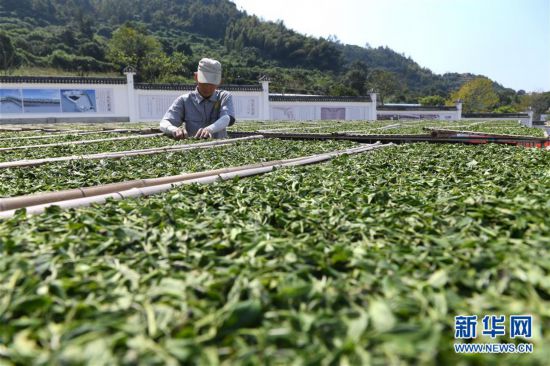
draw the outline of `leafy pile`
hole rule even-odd
[[[266,130],[279,129],[283,130],[288,128],[292,128],[305,127],[305,128],[322,126],[329,126],[335,123],[331,121],[328,122],[324,121],[258,121],[239,121],[232,126],[228,128],[228,131],[248,132],[252,132],[262,130]]]
[[[478,125],[466,128],[463,130],[481,132],[485,132],[497,134],[501,134],[516,135],[525,136],[540,137],[544,138],[548,137],[544,129],[540,128],[531,128],[520,125],[519,126],[516,122],[515,126],[492,126]]]
[[[248,122],[238,123],[228,130],[233,131],[238,131],[249,132],[263,130],[276,130],[277,133],[317,133],[321,134],[334,133],[347,133],[377,135],[404,135],[431,134],[424,128],[433,128],[452,129],[464,131],[471,131],[539,137],[545,137],[545,133],[543,129],[526,127],[520,124],[516,121],[481,121],[471,120],[449,121],[420,120],[416,121],[404,120],[396,120],[394,121],[348,121],[288,122]]]
[[[176,364],[181,363],[226,364],[454,364],[462,362],[476,364],[545,364],[550,357],[548,346],[550,342],[550,225],[550,151],[495,145],[480,146],[409,144],[349,157],[341,157],[325,164],[280,170],[267,175],[206,185],[185,186],[152,198],[111,202],[103,206],[64,211],[53,208],[43,215],[26,218],[24,213],[0,223],[0,358],[17,364],[115,363]],[[455,314],[533,314],[534,320],[533,355],[456,355],[452,347]]]
[[[5,197],[46,191],[76,188],[135,179],[152,178],[194,172],[282,159],[298,157],[347,148],[353,146],[353,142],[337,141],[314,142],[284,141],[275,140],[251,140],[209,149],[201,149],[141,156],[126,157],[120,159],[78,160],[54,163],[32,167],[0,169],[0,197]]]
[[[31,146],[47,144],[52,144],[76,141],[98,140],[103,139],[136,136],[136,134],[126,133],[93,133],[91,134],[61,134],[60,136],[50,137],[33,139],[17,139],[0,141],[0,148],[5,148],[23,146]],[[33,134],[32,136],[46,136],[44,135],[37,135]]]

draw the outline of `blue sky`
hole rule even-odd
[[[344,43],[363,46],[367,43],[373,47],[387,46],[410,57],[422,66],[426,67],[439,74],[447,72],[468,72],[485,75],[507,87],[532,91],[550,91],[550,0],[279,0],[275,1],[255,0],[232,0],[238,8],[267,20],[283,20],[286,26],[301,33],[317,37],[335,35]]]

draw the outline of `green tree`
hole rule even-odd
[[[15,67],[19,66],[20,60],[19,56],[17,54],[16,49],[13,44],[11,39],[5,32],[0,32],[0,66],[2,73],[6,75]]]
[[[358,95],[357,91],[352,88],[347,86],[340,83],[335,83],[337,84],[332,85],[329,90],[329,94],[333,96],[358,96]]]
[[[187,42],[181,41],[176,45],[175,50],[176,51],[182,53],[189,56],[193,56],[193,52],[191,47]]]
[[[375,69],[368,74],[367,81],[367,90],[373,89],[374,91],[378,93],[380,103],[383,104],[385,100],[386,100],[392,96],[398,94],[403,91],[403,85],[398,78],[397,75],[391,72],[379,69]]]
[[[540,119],[540,114],[544,113],[550,109],[550,92],[545,92],[547,93],[536,93],[533,97],[531,107],[533,110],[535,114],[535,119]]]
[[[162,55],[154,59],[148,60],[147,65],[145,69],[147,74],[143,75],[145,80],[153,82],[168,83],[189,82],[192,74],[190,69],[188,67],[189,61],[183,53],[175,52],[170,56]]]
[[[85,42],[79,45],[78,50],[78,52],[80,55],[92,57],[102,62],[105,58],[105,50],[102,44],[99,43],[94,41],[89,41],[91,42]]]
[[[516,113],[518,112],[515,107],[508,105],[504,105],[506,106],[501,106],[493,110],[494,113]]]
[[[519,101],[519,98],[516,92],[512,89],[504,88],[506,89],[496,90],[496,91],[499,98],[499,103],[498,101],[497,107],[511,106]]]
[[[493,82],[487,78],[483,77],[479,77],[463,84],[461,88],[452,94],[452,99],[455,100],[460,99],[463,103],[463,110],[465,113],[486,112],[491,111],[496,106],[499,101],[499,98],[493,87]]]
[[[62,50],[55,50],[48,58],[50,65],[56,68],[68,71],[73,71],[78,70],[79,74],[85,74],[91,71],[105,71],[112,68],[111,64],[99,61],[92,57],[69,54]]]
[[[143,26],[127,23],[114,31],[111,39],[108,43],[107,59],[121,68],[130,65],[134,66],[137,70],[141,78],[149,79],[151,75],[157,65],[154,60],[167,57],[162,50],[162,45],[154,36],[148,35],[146,30]]]
[[[550,109],[550,92],[546,92],[542,93],[535,93],[525,94],[520,97],[520,102],[516,106],[517,109],[521,111],[525,111],[531,108],[534,113],[534,119],[536,120],[540,119],[540,114],[544,113]]]
[[[367,66],[364,62],[358,61],[354,61],[347,72],[343,75],[342,81],[344,85],[354,90],[355,94],[362,95],[366,95],[367,70]]]
[[[445,105],[445,98],[444,98],[440,96],[437,95],[433,96],[428,96],[420,98],[419,101],[422,106],[440,106]]]

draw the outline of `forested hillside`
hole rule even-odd
[[[224,82],[238,84],[255,83],[259,75],[268,74],[272,79],[272,88],[276,91],[340,95],[363,95],[374,89],[383,95],[385,101],[404,102],[416,102],[420,96],[438,95],[446,99],[464,83],[477,76],[469,74],[451,74],[437,75],[408,58],[386,47],[372,48],[341,44],[337,39],[312,38],[289,29],[281,22],[267,22],[239,10],[227,0],[3,0],[0,3],[0,36],[3,54],[0,66],[4,73],[20,73],[35,69],[58,73],[118,73],[129,63],[138,68],[140,81],[157,82],[191,82],[192,71],[201,57],[212,57],[220,59],[224,65]],[[495,90],[499,95],[501,106],[509,103],[516,95],[515,91],[494,83]]]

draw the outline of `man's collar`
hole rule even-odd
[[[208,99],[203,97],[199,92],[197,87],[194,92],[195,92],[195,97],[198,104],[199,104],[205,100],[205,99],[211,101],[211,102],[215,102],[218,100],[219,96],[218,90],[215,91]]]

